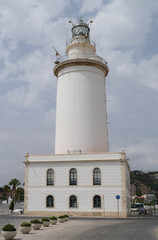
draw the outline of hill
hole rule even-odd
[[[140,196],[144,194],[155,194],[157,199],[158,199],[158,171],[152,172],[146,172],[135,170],[136,171],[131,171],[130,176],[130,183],[134,185],[136,189],[136,195]]]

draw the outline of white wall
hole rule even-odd
[[[55,184],[54,184],[56,187],[61,186],[69,186],[69,171],[72,167],[77,169],[78,182],[77,186],[92,186],[93,184],[93,170],[95,167],[99,167],[101,171],[101,184],[104,186],[117,185],[121,184],[121,169],[120,164],[119,162],[115,162],[103,161],[94,162],[88,161],[90,162],[79,162],[55,163],[30,163],[29,167],[28,176],[29,174],[28,181],[29,186],[46,186],[46,173],[49,168],[51,168],[54,170],[55,178]]]
[[[120,162],[116,161],[96,161],[85,162],[47,163],[30,163],[28,171],[28,211],[50,211],[50,208],[46,208],[46,197],[51,194],[54,198],[55,203],[55,207],[51,210],[56,211],[100,211],[100,209],[93,209],[93,197],[96,195],[100,195],[102,199],[102,207],[101,211],[104,211],[103,204],[103,195],[104,193],[105,208],[105,212],[112,212],[117,211],[117,202],[115,197],[119,194],[121,197],[121,169]],[[55,182],[54,186],[46,186],[46,173],[48,168],[53,168],[55,175]],[[95,167],[99,167],[101,171],[101,185],[97,186],[93,186],[93,170]],[[69,186],[69,170],[73,167],[77,169],[77,186]],[[69,208],[69,197],[72,195],[76,195],[78,199],[78,208]],[[120,212],[122,205],[120,200]]]
[[[107,129],[106,107],[105,84],[105,80],[103,71],[95,67],[87,66],[77,66],[75,65],[71,67],[66,67],[60,71],[58,75],[57,86],[56,130],[55,151],[56,154],[67,154],[67,149],[71,152],[82,150],[82,153],[85,153],[109,152]]]
[[[30,188],[29,191],[28,198],[29,196],[28,210],[31,211],[51,211],[51,209],[54,211],[87,211],[85,212],[91,211],[89,212],[96,211],[100,211],[100,209],[93,209],[93,197],[96,195],[100,195],[102,199],[102,206],[101,211],[104,211],[103,206],[103,195],[104,193],[105,207],[105,211],[108,212],[113,212],[117,211],[117,202],[116,198],[115,198],[117,194],[121,195],[121,187],[119,186],[108,189],[110,188],[96,187],[89,187],[85,188],[83,187],[76,188],[78,187],[62,188],[64,187],[58,188],[40,188],[40,190],[37,188]],[[75,195],[77,197],[78,207],[76,208],[69,208],[69,198],[71,195]],[[53,208],[46,208],[46,197],[51,194],[54,198],[55,207]],[[121,205],[122,207],[121,201],[120,199],[120,211],[122,210]]]

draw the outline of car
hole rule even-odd
[[[140,208],[143,208],[144,206],[144,204],[142,203],[135,203],[131,204],[131,212],[138,212],[139,207]]]
[[[21,208],[18,208],[14,210],[13,209],[13,214],[16,214],[14,215],[19,214],[23,214],[24,210],[24,207],[19,207]]]

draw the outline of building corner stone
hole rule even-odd
[[[28,162],[29,157],[29,153],[27,152],[25,155],[25,163],[24,161],[25,165],[25,175],[24,190],[24,214],[27,214],[28,210],[28,172],[29,160]]]

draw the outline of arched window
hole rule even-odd
[[[101,208],[101,197],[99,195],[95,195],[93,199],[93,208]]]
[[[49,195],[50,196],[47,196],[46,202],[46,206],[49,207],[54,207],[54,200],[53,196]]]
[[[69,176],[69,185],[77,185],[77,170],[75,168],[71,168],[73,169],[70,169]]]
[[[93,171],[93,185],[101,185],[101,176],[100,169],[99,168],[95,168]]]
[[[73,196],[70,196],[69,203],[69,207],[75,207],[73,208],[77,207],[77,199],[75,195],[71,195]]]
[[[47,185],[54,185],[54,170],[52,169],[48,169],[47,172]]]

